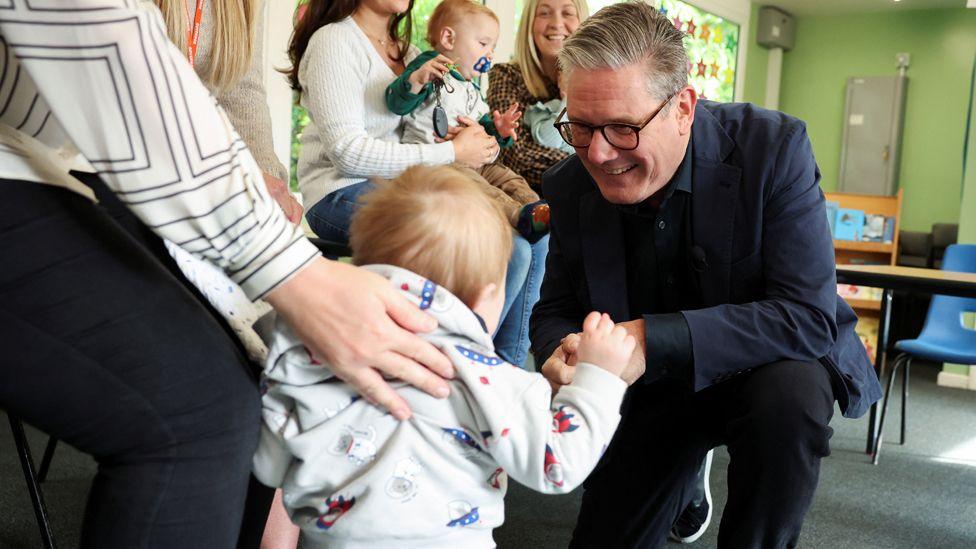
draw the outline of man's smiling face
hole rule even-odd
[[[696,97],[693,89],[686,87],[640,132],[638,147],[633,150],[622,150],[610,145],[599,131],[594,132],[589,147],[575,150],[598,186],[605,199],[615,204],[632,204],[639,203],[665,186],[677,170],[684,156],[693,122]],[[639,126],[664,102],[664,98],[653,98],[647,88],[646,66],[640,63],[616,69],[587,70],[576,68],[569,73],[567,93],[567,120],[594,125],[617,123]]]

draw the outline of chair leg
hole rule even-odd
[[[43,500],[43,496],[36,476],[28,442],[21,421],[15,417],[8,415],[8,417],[30,496],[44,547],[48,549],[56,548],[50,525],[48,514]]]
[[[906,359],[907,354],[902,354],[897,357],[893,364],[890,372],[886,389],[884,395],[881,415],[879,421],[878,431],[875,443],[872,460],[872,464],[877,465],[882,442],[883,432],[888,406],[890,400],[892,396],[893,385],[900,363]]]
[[[912,361],[912,357],[909,357],[904,366],[902,381],[902,407],[900,444],[903,445],[906,443],[906,431],[908,408],[909,380],[910,366]]]
[[[38,481],[42,483],[45,481],[58,441],[57,437],[50,436],[47,443],[37,475]]]

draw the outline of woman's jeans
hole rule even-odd
[[[523,368],[529,348],[528,328],[531,311],[538,299],[545,268],[545,261],[548,249],[548,235],[532,245],[518,234],[513,233],[513,249],[506,276],[505,299],[499,326],[494,339],[497,354],[510,363]],[[306,217],[310,227],[319,238],[347,245],[349,237],[349,227],[352,216],[358,208],[360,196],[373,189],[373,184],[367,181],[349,186],[329,194],[307,210]]]
[[[359,207],[359,200],[360,196],[373,190],[374,186],[371,182],[365,181],[345,187],[327,195],[321,200],[307,209],[306,218],[310,228],[319,238],[341,244],[348,245],[349,239],[349,229],[352,217]]]
[[[496,351],[499,356],[514,365],[524,368],[529,348],[528,332],[530,315],[535,304],[539,299],[542,280],[544,275],[549,239],[547,235],[532,245],[521,236],[515,234],[513,240],[513,251],[508,265],[505,300],[501,316],[502,320],[494,337]]]
[[[0,366],[0,408],[93,456],[99,465],[87,501],[80,546],[108,548],[148,547],[227,548],[237,545],[252,456],[258,442],[260,403],[257,387],[239,345],[179,276],[169,256],[157,255],[161,241],[144,242],[108,214],[104,201],[100,206],[70,191],[42,184],[0,179],[0,340],[5,343]]]

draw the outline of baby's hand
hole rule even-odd
[[[411,89],[412,93],[418,93],[425,85],[433,80],[443,79],[449,71],[449,67],[451,60],[442,54],[440,54],[425,63],[410,75],[408,79],[411,85]]]
[[[522,115],[522,111],[518,109],[520,105],[516,102],[511,105],[504,113],[500,113],[497,110],[493,112],[493,121],[498,134],[503,138],[511,137],[513,141],[518,139],[516,131],[519,126],[519,120]]]
[[[593,364],[615,375],[620,376],[628,364],[636,344],[634,337],[628,333],[624,327],[615,325],[608,315],[592,311],[584,320],[582,333],[576,355],[579,362],[585,362]]]

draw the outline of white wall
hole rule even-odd
[[[284,76],[275,69],[289,66],[286,52],[291,33],[295,2],[291,0],[269,0],[266,4],[264,45],[265,57],[265,83],[271,112],[275,151],[284,164],[289,168],[292,94]],[[750,0],[684,0],[689,3],[739,24],[740,28],[740,39],[737,66],[738,75],[744,75],[746,67],[746,39],[749,35]],[[513,53],[516,29],[514,23],[515,6],[513,0],[485,0],[487,6],[495,11],[501,23],[501,30],[495,56],[498,61],[508,60]],[[736,80],[734,96],[736,100],[741,100],[745,79],[739,76]]]

